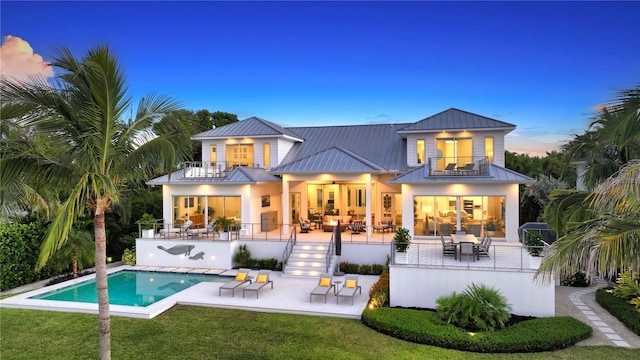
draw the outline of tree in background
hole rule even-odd
[[[74,57],[69,49],[61,47],[51,64],[60,70],[53,87],[43,79],[35,79],[27,84],[1,79],[2,100],[23,108],[23,112],[15,112],[15,123],[35,134],[35,138],[47,135],[56,146],[49,153],[33,152],[30,142],[13,142],[4,147],[0,166],[6,179],[22,181],[36,189],[46,185],[65,190],[68,195],[50,225],[41,248],[38,266],[42,267],[47,261],[67,240],[75,220],[83,213],[92,215],[95,243],[96,284],[98,295],[100,346],[100,359],[111,358],[110,337],[110,321],[106,269],[106,245],[105,214],[120,203],[123,190],[129,184],[141,183],[159,171],[172,171],[180,155],[189,152],[182,149],[183,144],[171,141],[184,131],[183,124],[163,115],[179,109],[179,104],[166,96],[151,95],[141,99],[131,120],[123,120],[133,103],[126,93],[127,87],[125,79],[116,59],[106,46],[97,46],[79,58]]]

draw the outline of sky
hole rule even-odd
[[[506,137],[506,150],[543,157],[586,129],[599,106],[615,99],[619,91],[640,85],[640,2],[511,2],[414,1],[410,2],[236,1],[215,2],[197,1],[64,2],[2,1],[0,5],[0,34],[2,38],[0,74],[22,79],[35,72],[50,78],[57,74],[47,64],[61,45],[69,48],[77,57],[98,44],[109,45],[124,69],[132,98],[136,100],[152,92],[166,94],[182,101],[186,109],[233,112],[241,119],[257,116],[284,126],[311,126],[414,122],[453,107],[517,125],[517,129]]]

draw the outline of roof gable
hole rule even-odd
[[[474,130],[506,130],[511,131],[515,129],[515,125],[483,116],[453,108],[446,110],[409,125],[399,130],[398,133],[427,132],[439,131]]]
[[[489,164],[489,175],[449,176],[428,176],[428,170],[425,165],[411,170],[390,180],[389,183],[400,184],[457,183],[490,183],[527,184],[535,182],[535,180],[527,176],[506,168],[490,163]]]
[[[384,172],[385,169],[370,161],[348,150],[337,147],[333,147],[323,151],[281,166],[271,171],[274,173],[316,173],[320,172],[325,173],[346,173],[361,172],[365,173],[380,172]]]
[[[293,132],[269,121],[256,117],[251,117],[246,119],[213,129],[194,135],[192,139],[196,140],[222,138],[237,137],[289,137],[298,141],[303,141],[302,138]]]

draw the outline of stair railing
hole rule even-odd
[[[297,241],[297,226],[294,225],[283,253],[283,267],[282,269],[284,273],[285,267],[286,265],[295,245],[296,245]]]
[[[325,260],[326,262],[326,271],[327,275],[329,273],[329,269],[331,266],[331,261],[333,256],[334,246],[334,241],[335,231],[336,231],[334,228],[328,247]]]

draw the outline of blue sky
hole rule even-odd
[[[586,128],[596,106],[613,99],[619,91],[640,83],[640,41],[636,32],[640,17],[639,2],[21,2],[1,1],[1,36],[19,37],[47,62],[60,44],[79,54],[95,44],[108,44],[118,56],[127,75],[132,97],[136,99],[152,91],[167,94],[182,100],[188,109],[233,112],[242,119],[254,115],[287,126],[413,122],[453,107],[513,123],[518,129],[507,137],[507,150],[543,156]]]

